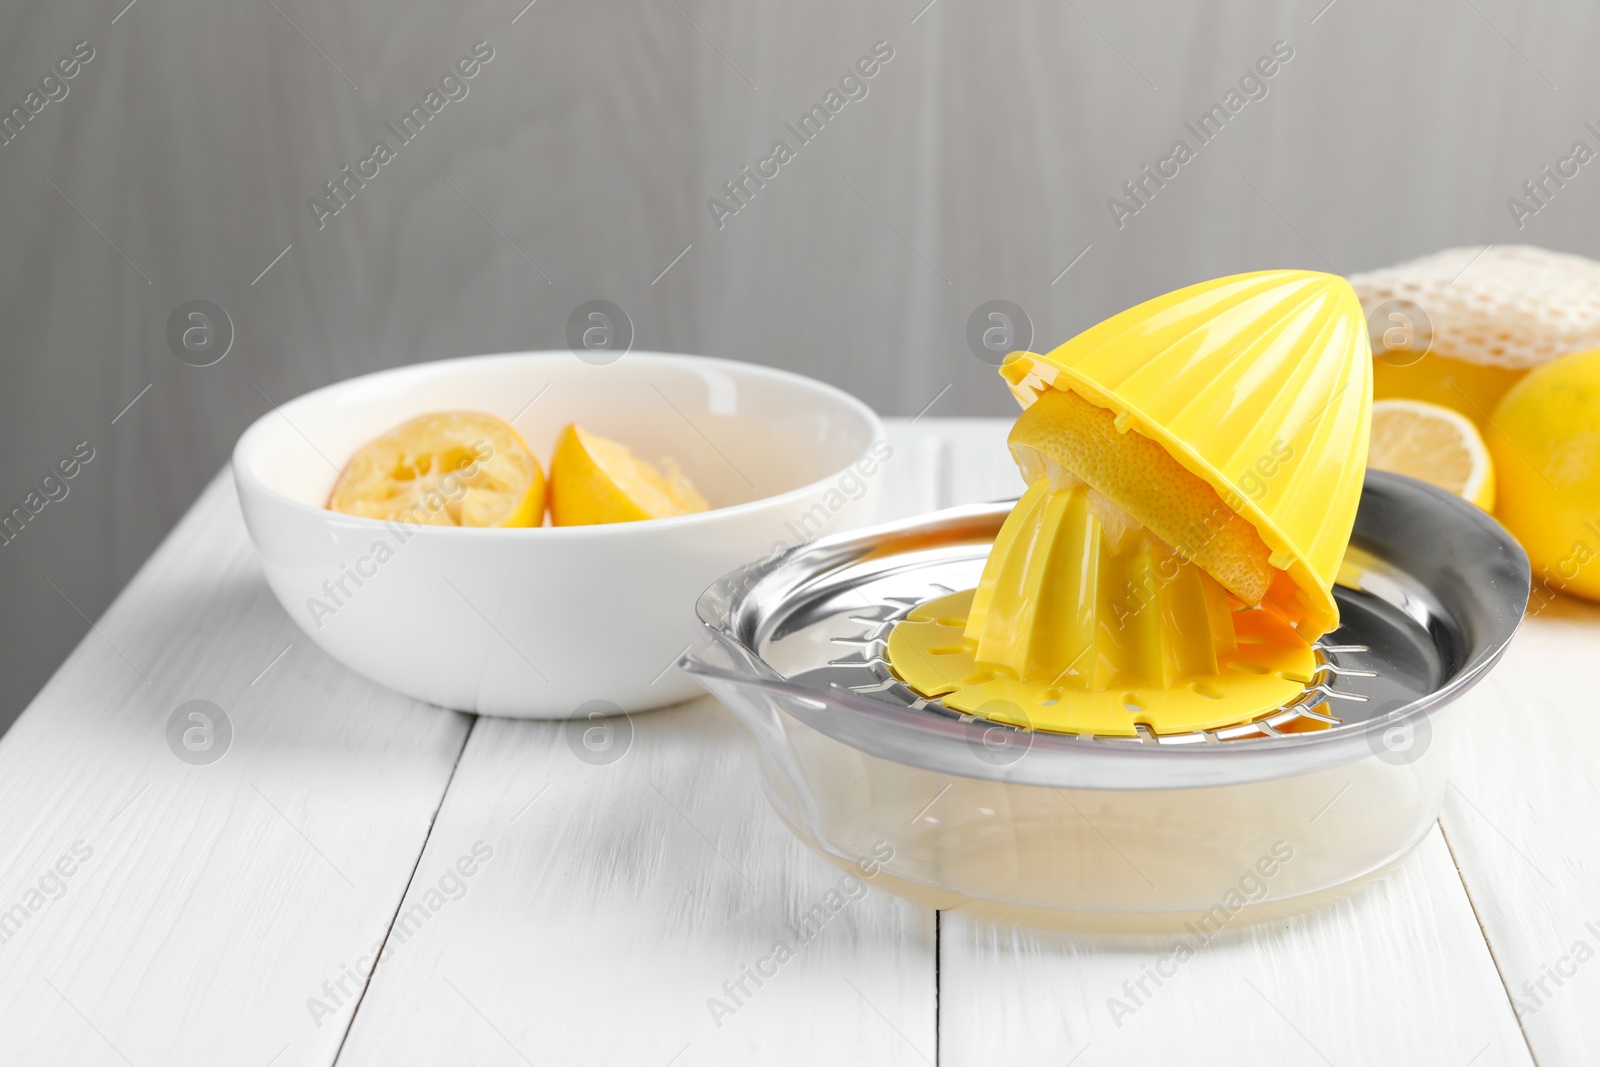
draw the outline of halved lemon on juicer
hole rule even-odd
[[[550,506],[554,526],[625,522],[673,516],[709,510],[709,504],[670,458],[663,458],[659,467],[636,457],[627,446],[568,424],[559,435],[551,463]]]
[[[360,447],[345,465],[330,495],[327,508],[342,513],[411,524],[470,527],[522,527],[542,524],[545,502],[545,480],[539,463],[515,429],[502,419],[476,411],[450,411],[426,414],[407,421]]]
[[[919,694],[964,712],[1041,730],[1119,736],[1192,732],[1251,722],[1301,697],[1319,668],[1313,641],[1339,624],[1331,589],[1353,525],[1364,473],[1371,412],[1370,350],[1361,308],[1349,284],[1337,276],[1301,271],[1269,271],[1217,279],[1162,296],[1110,318],[1047,354],[1016,353],[1000,369],[1024,408],[1008,442],[1029,487],[997,536],[977,588],[919,604],[890,633],[887,656],[897,676]]]

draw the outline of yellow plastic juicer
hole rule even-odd
[[[1010,434],[1010,448],[1029,488],[1005,522],[976,589],[943,596],[918,606],[889,636],[888,662],[913,691],[987,718],[1040,730],[1101,735],[1190,732],[1250,721],[1297,699],[1318,669],[1312,642],[1338,623],[1331,590],[1359,501],[1370,423],[1370,351],[1361,309],[1350,286],[1340,277],[1301,271],[1269,271],[1219,279],[1174,292],[1121,313],[1045,355],[1015,354],[1000,369],[1025,409]]]
[[[1156,298],[1102,322],[1047,354],[1015,353],[999,369],[1023,408],[1008,440],[1027,487],[1020,501],[955,508],[801,546],[725,576],[696,605],[710,643],[681,662],[751,729],[769,801],[795,833],[835,863],[877,872],[875,883],[931,906],[1013,923],[1095,930],[1196,930],[1279,917],[1332,900],[1388,872],[1430,830],[1442,801],[1456,698],[1495,665],[1523,614],[1530,582],[1526,555],[1493,520],[1465,501],[1404,476],[1365,471],[1371,392],[1367,330],[1351,286],[1328,274],[1281,270],[1219,278]]]

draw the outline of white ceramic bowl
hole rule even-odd
[[[795,374],[732,361],[635,351],[604,367],[585,363],[567,351],[480,356],[410,366],[359,377],[314,391],[262,416],[239,440],[232,461],[241,507],[268,581],[286,611],[318,645],[349,667],[393,689],[445,707],[493,715],[538,718],[583,717],[600,710],[640,711],[686,699],[700,690],[673,662],[698,637],[693,606],[700,593],[728,570],[817,536],[871,522],[888,448],[881,422],[866,405],[837,389]],[[568,421],[628,444],[643,458],[674,457],[715,508],[705,513],[634,523],[496,530],[393,525],[329,512],[323,506],[343,463],[362,443],[412,416],[447,408],[485,411],[512,421],[546,468],[556,435]]]

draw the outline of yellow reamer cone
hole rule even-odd
[[[1167,294],[1108,319],[1046,355],[1016,354],[1000,370],[1026,409],[1011,433],[1010,447],[1030,487],[999,533],[978,588],[922,604],[891,632],[887,655],[897,674],[916,691],[973,714],[1045,730],[1131,736],[1142,726],[1157,733],[1209,729],[1252,720],[1297,697],[1317,669],[1311,642],[1338,624],[1331,589],[1359,504],[1370,421],[1370,351],[1360,305],[1342,277],[1302,271],[1270,271],[1219,279]]]

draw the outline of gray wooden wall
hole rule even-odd
[[[628,310],[641,348],[698,352],[789,367],[844,386],[888,414],[999,414],[1012,410],[996,376],[967,349],[966,321],[979,302],[1002,297],[1023,307],[1046,346],[1131,303],[1203,277],[1276,265],[1353,272],[1454,244],[1525,241],[1599,256],[1600,163],[1587,166],[1518,231],[1505,200],[1600,124],[1600,6],[1575,0],[1261,0],[1062,0],[745,0],[462,0],[428,3],[333,0],[5,0],[0,5],[0,108],[42,104],[0,154],[0,512],[21,504],[58,460],[86,440],[95,456],[0,552],[0,727],[16,715],[225,460],[238,433],[273,403],[336,379],[398,364],[489,351],[564,346],[566,318],[584,300],[606,297]],[[382,136],[481,40],[494,58],[322,228],[307,202]],[[186,366],[167,347],[168,315],[191,298],[222,305],[237,331],[231,352],[213,367]],[[786,130],[881,40],[894,54],[808,145]],[[1294,52],[1208,144],[1186,130],[1281,40]],[[1196,155],[1119,229],[1105,202],[1183,138]],[[783,138],[796,152],[738,213],[717,222],[706,202]],[[27,96],[81,40],[95,53],[72,77]]]

